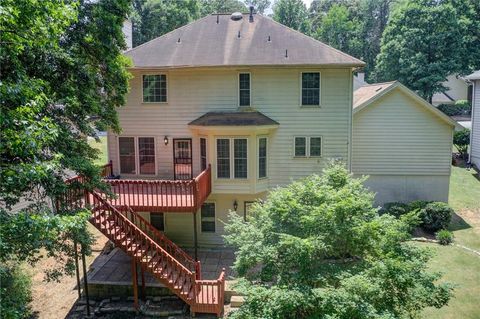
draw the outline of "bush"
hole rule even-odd
[[[29,302],[31,301],[31,282],[30,278],[22,269],[17,266],[13,266],[2,264],[0,264],[0,280],[1,284],[0,291],[0,313],[2,318],[11,318],[13,319],[28,318],[31,313],[29,306]]]
[[[454,131],[453,142],[454,146],[456,147],[460,154],[466,160],[466,156],[470,142],[470,130],[466,128],[465,129],[458,131]]]
[[[432,231],[437,231],[441,229],[446,229],[450,223],[452,216],[454,212],[446,203],[440,202],[434,202],[427,204],[424,208],[420,210],[420,217],[422,221],[422,227],[427,230]]]
[[[423,209],[431,202],[422,200],[417,200],[409,203],[410,211],[419,210]]]
[[[440,104],[437,108],[444,113],[449,116],[471,115],[471,106],[469,102],[465,100],[460,100],[456,102],[454,103],[456,104]]]
[[[399,218],[410,211],[409,205],[404,203],[398,202],[392,202],[388,203],[385,203],[382,212],[393,216],[397,218],[398,219]]]
[[[452,243],[453,241],[454,236],[453,233],[445,229],[442,229],[436,233],[436,239],[438,240],[441,245],[448,245]]]

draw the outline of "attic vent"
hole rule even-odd
[[[231,14],[231,19],[234,21],[238,21],[242,19],[243,17],[242,13],[238,12],[235,12]]]

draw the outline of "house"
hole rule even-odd
[[[462,100],[470,100],[471,93],[471,89],[468,83],[462,77],[455,75],[448,75],[446,81],[442,83],[447,89],[445,92],[439,93],[435,93],[432,98],[432,103],[435,107],[441,104],[453,104],[457,101]]]
[[[314,173],[320,174],[331,158],[342,160],[355,174],[372,174],[371,188],[381,195],[379,202],[419,198],[447,200],[450,157],[453,122],[399,83],[379,84],[353,91],[353,74],[365,64],[361,61],[274,21],[252,13],[210,15],[125,52],[132,61],[130,91],[125,104],[118,112],[122,133],[107,132],[109,163],[105,168],[106,181],[117,196],[113,199],[95,192],[85,195],[83,203],[93,207],[92,223],[132,259],[131,278],[135,297],[138,283],[136,265],[145,273],[185,301],[193,312],[222,313],[226,273],[217,268],[216,279],[206,280],[203,271],[210,263],[199,263],[199,247],[223,247],[224,223],[228,222],[228,211],[236,211],[248,220],[250,204],[267,196],[269,190]],[[435,188],[430,192],[415,186],[420,196],[404,189],[416,183]],[[78,204],[76,193],[68,194],[69,202]],[[398,193],[386,194],[384,189],[401,189]]]
[[[450,118],[403,85],[396,82],[380,83],[363,86],[355,91],[353,97],[352,172],[358,175],[369,175],[366,185],[377,193],[375,199],[378,204],[389,202],[409,202],[415,200],[448,201],[453,131],[456,125],[455,121]]]
[[[478,168],[480,168],[480,69],[472,74],[465,78],[473,83],[472,104],[472,115],[471,132],[470,143],[469,158],[470,162]]]

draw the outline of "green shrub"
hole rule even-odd
[[[437,231],[441,229],[446,229],[450,223],[452,216],[454,212],[446,203],[440,202],[433,202],[428,204],[424,208],[420,210],[420,217],[422,221],[422,227],[429,231]]]
[[[20,267],[0,264],[0,280],[1,284],[0,289],[0,310],[1,318],[17,319],[30,317],[31,312],[29,307],[29,303],[31,300],[31,282],[30,278]]]
[[[384,203],[382,212],[393,216],[397,218],[398,219],[399,218],[410,211],[409,206],[409,205],[404,203],[398,202],[390,202],[385,204]]]
[[[468,147],[470,143],[470,130],[466,128],[465,129],[458,131],[454,131],[453,142],[454,146],[456,147],[462,157],[465,159],[468,151]]]
[[[454,236],[453,233],[445,229],[442,229],[436,233],[436,238],[441,245],[448,245],[452,243],[453,241]]]
[[[423,209],[431,202],[422,200],[417,200],[409,203],[409,205],[410,211],[419,210]]]
[[[470,115],[471,113],[471,106],[469,102],[465,100],[460,100],[456,102],[454,103],[456,104],[440,104],[437,108],[447,115],[450,116]]]

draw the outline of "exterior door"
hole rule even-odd
[[[174,165],[174,180],[187,180],[193,178],[192,155],[192,139],[173,139],[173,143]]]

